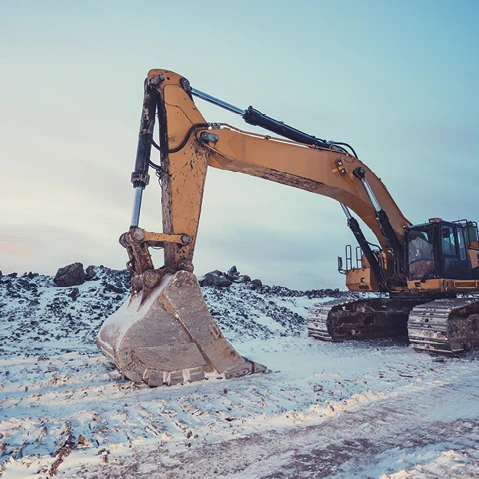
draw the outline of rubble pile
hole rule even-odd
[[[54,277],[32,273],[0,275],[0,356],[23,351],[34,354],[36,349],[44,351],[50,346],[57,352],[66,352],[86,347],[96,351],[95,337],[104,320],[119,308],[130,294],[131,273],[127,270],[115,270],[102,266],[88,266],[85,271],[81,263],[75,263],[59,269]],[[329,289],[304,291],[292,290],[285,287],[265,285],[260,279],[251,279],[247,274],[241,274],[234,265],[226,273],[216,270],[208,273],[199,279],[208,309],[228,340],[241,342],[249,338],[267,338],[276,335],[286,336],[306,332],[306,301],[319,298],[338,297],[351,294]]]

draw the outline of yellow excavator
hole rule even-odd
[[[479,291],[479,246],[477,223],[466,220],[449,222],[436,218],[414,226],[405,218],[380,179],[360,160],[350,145],[314,137],[266,115],[251,106],[244,110],[192,87],[186,78],[171,71],[155,69],[149,72],[144,87],[144,97],[135,167],[131,179],[134,189],[134,203],[130,229],[119,238],[129,257],[128,267],[132,272],[132,292],[125,304],[105,321],[97,336],[97,346],[130,380],[151,386],[168,385],[200,380],[210,373],[229,378],[265,371],[265,367],[241,356],[223,336],[207,309],[193,267],[193,258],[208,167],[243,173],[333,198],[339,202],[347,218],[347,223],[358,243],[357,249],[347,246],[345,263],[338,257],[338,270],[345,275],[349,291],[385,293],[349,301],[341,300],[312,307],[308,319],[308,334],[320,340],[335,340],[407,336],[415,350],[441,354],[455,354],[479,345],[479,302],[472,295]],[[149,168],[154,170],[161,184],[163,233],[151,232],[139,227],[142,192],[149,182]],[[246,132],[224,123],[208,123],[194,104],[194,96],[241,116],[248,124],[261,127],[280,137]],[[149,251],[149,247],[164,249],[164,265],[155,269]],[[365,238],[354,212],[376,236],[378,244],[374,245]],[[150,160],[152,146],[160,151],[159,165]],[[155,142],[153,134],[156,116],[159,124],[159,141]]]

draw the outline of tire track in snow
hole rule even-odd
[[[479,477],[479,453],[476,448],[479,440],[478,400],[475,388],[467,386],[467,373],[452,375],[448,384],[440,381],[412,386],[400,394],[376,401],[354,410],[337,411],[335,415],[312,425],[271,430],[241,438],[195,448],[186,452],[168,455],[166,451],[150,451],[138,449],[127,460],[118,459],[109,470],[109,478],[158,478],[171,479],[179,477],[245,479],[284,479],[297,478],[362,479],[377,478],[385,474],[394,474],[405,468],[422,467],[423,479],[440,478]],[[459,451],[465,459],[463,464],[456,464],[455,470],[438,476],[436,466],[428,472],[427,465],[421,466],[421,461],[434,461],[450,451]],[[415,477],[396,474],[393,479]],[[461,388],[462,394],[457,396],[456,388]]]

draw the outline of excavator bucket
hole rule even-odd
[[[226,378],[239,377],[267,370],[263,366],[240,356],[223,336],[208,310],[195,274],[185,271],[179,271],[174,274],[165,276],[160,283],[148,296],[146,300],[142,302],[143,291],[132,295],[119,310],[107,319],[97,335],[97,345],[104,355],[114,362],[124,376],[137,383],[143,382],[152,387],[163,385],[171,385],[202,380],[209,374]]]

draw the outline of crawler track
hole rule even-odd
[[[343,299],[334,300],[322,303],[318,303],[312,306],[309,311],[307,320],[308,336],[325,341],[339,341],[340,339],[331,335],[328,325],[328,320],[330,312],[338,308],[345,307],[350,303],[358,301],[353,299],[348,301]]]
[[[419,352],[447,355],[454,355],[470,349],[479,346],[479,300],[475,298],[453,298],[449,299],[440,299],[417,306],[409,314],[408,329],[409,339],[414,349]]]
[[[411,344],[416,351],[444,355],[454,355],[479,346],[479,298],[450,298],[431,301],[424,298],[401,299],[393,298],[374,298],[372,299],[344,301],[340,299],[315,305],[310,310],[308,317],[308,335],[324,341],[340,341],[344,340],[399,337],[408,337]]]
[[[407,324],[409,312],[418,304],[428,301],[424,299],[408,299],[373,298],[369,299],[344,301],[339,300],[318,304],[311,308],[308,317],[308,335],[326,341],[337,341],[353,339],[387,338],[394,337],[408,337]]]

